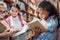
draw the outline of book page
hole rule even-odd
[[[34,27],[38,27],[42,30],[40,31],[47,31],[43,25],[41,23],[39,19],[34,19],[33,21],[29,22],[29,29],[33,29]]]

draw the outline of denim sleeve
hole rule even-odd
[[[52,32],[57,28],[58,24],[57,18],[55,19],[51,19],[48,23],[47,27],[45,28],[50,32]]]

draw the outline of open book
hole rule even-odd
[[[4,32],[9,26],[3,19],[1,22],[0,20],[0,33]]]
[[[46,29],[42,24],[39,19],[34,19],[33,21],[29,22],[29,29],[33,29],[34,27],[38,27],[42,30],[40,31],[43,32],[48,31]]]

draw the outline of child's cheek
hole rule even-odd
[[[3,18],[2,14],[1,16],[0,14],[0,18]]]
[[[45,19],[47,17],[44,15],[42,15],[42,18]]]
[[[13,17],[14,16],[16,15],[14,13],[10,11],[10,13]]]
[[[39,14],[39,17],[42,18],[42,15]]]

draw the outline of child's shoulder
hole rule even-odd
[[[7,22],[11,21],[10,20],[10,16],[4,20]]]
[[[47,21],[57,21],[57,17],[54,18],[54,16],[51,16],[47,18]]]
[[[8,20],[10,19],[10,15],[8,18],[5,19]]]

